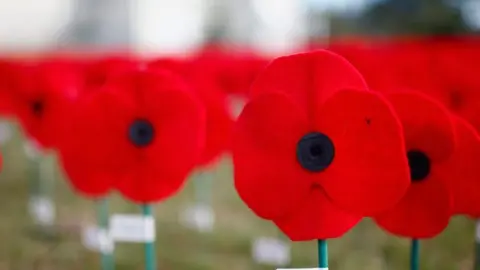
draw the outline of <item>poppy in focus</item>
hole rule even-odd
[[[341,236],[357,223],[361,217],[376,214],[393,206],[402,198],[409,185],[407,159],[400,124],[391,107],[380,94],[368,91],[364,80],[357,70],[342,57],[327,51],[318,51],[277,58],[257,78],[252,87],[250,99],[240,116],[234,130],[233,151],[235,186],[242,200],[260,217],[271,220],[293,240],[325,239]]]

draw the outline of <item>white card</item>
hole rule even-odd
[[[252,255],[253,258],[257,263],[262,264],[280,266],[288,265],[291,260],[291,250],[289,243],[276,238],[262,237],[257,239],[253,242]]]
[[[476,238],[476,242],[479,243],[480,243],[480,220],[479,218],[476,222],[476,234],[475,232]]]
[[[155,222],[154,218],[150,216],[135,215],[115,214],[110,219],[110,234],[112,238],[115,242],[124,242],[141,243],[154,242],[156,237],[155,226]]]
[[[200,232],[210,232],[213,230],[215,221],[215,215],[213,209],[208,205],[202,204],[198,204],[189,207],[182,212],[180,218],[180,222],[186,227],[194,229]]]
[[[114,243],[110,234],[108,230],[99,228],[99,227],[93,225],[89,225],[84,227],[82,231],[82,242],[84,246],[88,249],[92,251],[100,252],[105,254],[109,254],[113,253],[114,247]]]
[[[55,216],[55,207],[53,202],[49,198],[41,197],[31,197],[29,204],[29,209],[30,213],[34,220],[37,225],[46,226],[50,226],[54,224]]]
[[[8,122],[2,121],[0,121],[0,145],[3,145],[7,143],[10,139],[12,135],[11,127]]]

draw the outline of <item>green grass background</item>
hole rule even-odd
[[[81,244],[80,233],[83,224],[94,222],[95,212],[93,202],[77,196],[63,179],[61,171],[57,167],[51,191],[57,206],[57,218],[56,223],[57,237],[47,239],[35,229],[28,212],[28,202],[32,170],[23,150],[23,139],[17,128],[12,140],[3,147],[4,169],[0,176],[0,270],[13,270],[100,269],[99,255],[85,249]],[[189,182],[179,194],[166,202],[154,206],[157,223],[157,256],[159,269],[168,270],[252,270],[275,269],[275,266],[260,266],[251,259],[251,244],[255,237],[280,235],[278,230],[271,224],[254,216],[239,198],[233,187],[232,168],[230,161],[226,157],[214,173],[213,204],[217,217],[215,230],[211,233],[201,234],[180,226],[178,220],[178,213],[193,200],[193,183]],[[329,241],[330,269],[337,270],[403,270],[409,268],[409,240],[389,236],[381,231],[369,220],[365,220],[342,238]],[[444,270],[472,270],[474,227],[473,221],[460,217],[453,219],[448,229],[439,237],[421,243],[421,269]],[[118,244],[115,253],[117,270],[143,269],[143,246],[136,244]],[[316,242],[304,242],[292,244],[293,260],[290,267],[316,267]],[[140,213],[139,207],[122,200],[118,195],[113,195],[110,202],[112,213]]]

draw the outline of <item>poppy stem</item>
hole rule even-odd
[[[479,218],[476,222],[475,241],[475,256],[474,269],[476,270],[480,270],[480,220]]]
[[[321,270],[328,270],[328,245],[326,240],[319,239],[317,242],[318,244],[318,265]]]
[[[99,237],[108,237],[109,223],[109,216],[108,203],[107,199],[103,198],[98,200],[96,205],[97,209],[97,221],[98,227],[102,235],[99,235]],[[100,244],[101,260],[102,270],[115,270],[113,255],[113,251],[111,246],[107,246],[112,243],[102,242],[102,240],[106,241],[110,241],[110,239],[100,239]]]
[[[420,254],[420,244],[418,239],[412,239],[411,244],[410,264],[410,266],[411,270],[419,270],[419,264],[420,258],[419,260]]]
[[[156,270],[156,259],[155,244],[153,239],[151,242],[146,242],[145,245],[145,270]],[[148,204],[146,204],[142,206],[142,210],[144,217],[149,218],[153,218],[153,213],[152,206]]]

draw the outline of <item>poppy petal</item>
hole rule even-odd
[[[475,130],[469,123],[459,117],[455,117],[454,121],[457,138],[457,143],[455,151],[449,161],[443,166],[439,167],[439,171],[449,180],[454,200],[454,212],[457,214],[465,214],[476,217],[480,217],[480,166],[478,166],[478,161],[480,157],[480,139]]]
[[[70,183],[76,191],[90,198],[101,198],[107,195],[107,194],[113,187],[113,178],[110,174],[91,167],[81,162],[77,157],[68,155],[63,155],[61,159],[62,167]]]
[[[346,60],[341,56],[325,50],[319,50],[319,51],[304,53],[288,56],[278,58],[268,65],[264,71],[258,76],[253,84],[250,94],[252,98],[259,93],[268,92],[278,92],[286,94],[301,106],[299,107],[312,109],[326,101],[332,95],[337,91],[344,89],[367,89],[367,86],[361,74]]]
[[[423,94],[415,92],[400,92],[389,94],[386,96],[394,108],[396,113],[402,123],[405,139],[407,149],[421,150],[427,154],[432,161],[437,162],[443,161],[449,158],[453,152],[455,147],[455,139],[453,123],[449,113],[446,108],[436,101]]]
[[[235,185],[237,191],[244,202],[259,216],[266,219],[278,218],[294,210],[306,199],[309,192],[311,183],[308,179],[309,175],[301,169],[296,160],[296,146],[301,137],[308,131],[307,119],[305,114],[283,94],[277,93],[268,93],[257,96],[247,104],[239,117],[234,128],[232,152],[234,165]]]
[[[125,175],[117,184],[118,190],[126,197],[137,202],[149,202],[162,200],[176,192],[184,183],[188,175],[196,164],[202,152],[205,135],[205,113],[201,103],[180,79],[167,72],[144,74],[140,87],[134,88],[138,105],[135,114],[125,121],[134,121],[138,119],[144,119],[152,125],[154,132],[152,143],[141,148],[125,140],[124,144],[128,143],[132,153],[131,163],[126,166]]]
[[[452,210],[453,203],[449,188],[445,180],[440,177],[444,177],[435,173],[436,168],[432,168],[432,173],[428,178],[420,182],[413,183],[402,200],[393,208],[375,218],[376,223],[385,230],[393,234],[400,236],[419,239],[422,238],[430,238],[435,236],[442,232],[448,225]],[[442,164],[437,165],[442,167]]]
[[[338,208],[332,204],[321,189],[314,189],[308,196],[308,198],[298,210],[290,216],[274,220],[275,224],[293,241],[306,241],[320,239],[327,239],[340,237],[347,232],[359,222],[361,218],[352,215]]]
[[[395,205],[402,197],[410,184],[408,166],[401,126],[390,105],[378,93],[355,90],[343,90],[335,94],[321,107],[317,108],[317,128],[328,136],[333,142],[335,150],[333,161],[327,169],[319,174],[320,182],[329,198],[337,205],[353,213],[364,216],[376,214]]]

